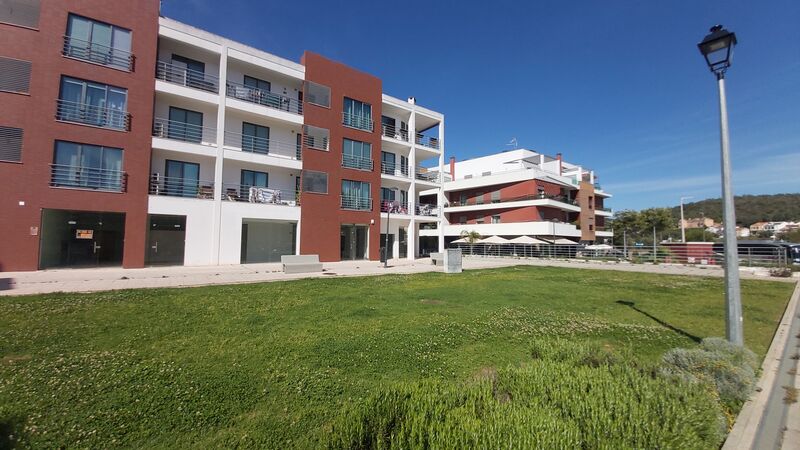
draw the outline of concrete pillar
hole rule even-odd
[[[445,149],[444,128],[444,120],[442,120],[439,125],[439,136],[438,136],[440,148],[439,163],[439,170],[440,178],[439,182],[438,207],[437,229],[438,233],[438,251],[443,252],[445,248],[444,229],[444,205],[447,204],[443,187],[445,181],[443,174]],[[451,171],[451,175],[455,175],[454,171],[455,161],[452,157],[450,163]]]
[[[218,97],[219,101],[216,126],[217,131],[216,142],[216,154],[214,176],[214,204],[212,220],[212,235],[211,264],[219,264],[221,249],[221,235],[223,231],[221,227],[222,191],[223,187],[224,143],[225,117],[226,86],[227,70],[227,55],[228,49],[226,45],[221,48]]]
[[[407,251],[407,258],[412,261],[417,257],[418,247],[418,235],[415,218],[417,201],[416,176],[417,167],[416,156],[416,106],[412,105],[412,110],[409,122],[409,129],[411,149],[409,155],[409,159],[411,182],[408,195],[409,203],[408,207],[411,214],[411,219],[409,222],[407,237],[408,246]]]

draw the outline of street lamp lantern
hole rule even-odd
[[[721,171],[722,190],[725,266],[726,332],[728,341],[736,345],[743,346],[743,324],[739,275],[738,247],[733,192],[731,176],[727,105],[725,89],[725,72],[730,65],[732,50],[737,42],[735,34],[726,30],[720,25],[715,25],[710,29],[710,33],[698,45],[711,71],[716,75],[719,95],[720,127]]]
[[[718,77],[722,77],[731,63],[733,48],[737,43],[736,34],[727,30],[720,25],[711,26],[710,32],[698,45],[699,50],[705,58],[710,70],[715,73]]]

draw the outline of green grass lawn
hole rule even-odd
[[[558,338],[602,343],[644,363],[656,362],[668,348],[694,346],[699,338],[724,335],[723,279],[540,267],[515,267],[503,269],[468,271],[456,276],[437,273],[355,278],[324,278],[260,284],[175,289],[132,290],[84,294],[54,294],[0,299],[0,447],[9,444],[9,433],[29,446],[146,447],[316,447],[344,407],[360,401],[380,386],[431,378],[459,383],[490,367],[502,368],[529,360],[532,341]],[[794,286],[788,283],[743,280],[745,343],[762,358]]]

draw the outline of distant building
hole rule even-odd
[[[767,231],[766,228],[769,224],[769,222],[767,222],[761,221],[763,222],[758,222],[751,224],[749,228],[752,233]]]
[[[749,237],[751,233],[749,228],[745,227],[737,226],[736,229],[736,233],[737,237],[743,238],[744,237]]]
[[[687,229],[702,228],[707,228],[715,226],[716,224],[712,218],[691,218],[683,220],[682,226]]]

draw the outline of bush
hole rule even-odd
[[[769,272],[770,276],[775,277],[780,277],[787,278],[792,276],[792,269],[788,267],[780,267],[778,268],[773,268],[769,270]]]
[[[719,405],[708,391],[695,389],[691,385],[652,375],[627,365],[616,364],[613,357],[592,358],[586,353],[591,346],[565,347],[562,342],[550,347],[539,345],[534,349],[537,359],[520,367],[510,367],[496,372],[484,371],[484,376],[470,382],[425,381],[385,387],[362,403],[353,405],[333,424],[327,448],[391,449],[415,448],[717,448],[721,442],[723,429]]]
[[[694,383],[708,383],[712,384],[726,408],[736,412],[747,399],[755,387],[758,362],[756,355],[751,351],[743,347],[737,346],[721,338],[707,338],[702,341],[700,348],[691,349],[674,349],[667,352],[663,357],[663,373]]]

